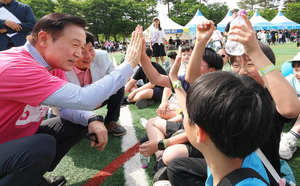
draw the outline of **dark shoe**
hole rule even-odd
[[[65,178],[63,177],[65,176],[53,176],[51,177],[42,177],[42,179],[40,181],[38,186],[61,186],[65,184],[66,182]]]
[[[158,172],[161,168],[166,167],[166,166],[163,161],[162,156],[161,154],[157,159],[155,164],[154,165],[153,169],[155,170],[151,173],[154,175]]]
[[[129,97],[125,96],[121,105],[122,107],[127,105],[131,103],[127,100],[128,98]]]
[[[114,121],[112,121],[107,124],[105,124],[105,126],[108,131],[109,132],[110,132],[115,136],[121,136],[126,134],[127,132],[125,128],[121,126],[116,122]]]
[[[148,141],[149,141],[148,136],[147,135],[143,137],[139,140],[140,142],[140,144],[142,144]]]
[[[167,166],[164,167],[158,170],[156,174],[154,176],[153,181],[154,183],[160,180],[168,180],[167,171]]]
[[[153,105],[154,104],[154,100],[148,99],[140,99],[142,100],[138,100],[135,104],[139,109],[141,109],[145,108],[150,105]]]

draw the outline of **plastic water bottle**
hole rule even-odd
[[[230,38],[235,37],[240,37],[234,34],[229,34],[228,37],[228,39],[225,46],[225,49],[228,54],[236,56],[240,56],[244,54],[244,48],[242,44],[238,42],[234,41],[231,41]],[[247,15],[246,14],[246,11],[242,10],[238,12],[237,16],[230,24],[230,30],[232,30],[232,27],[237,24],[241,24],[246,25],[244,19],[240,16],[243,14]],[[235,29],[237,29],[236,27]]]
[[[146,169],[148,164],[150,160],[150,156],[147,157],[143,156],[140,152],[140,161],[142,165],[142,168],[145,169]]]

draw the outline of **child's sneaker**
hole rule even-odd
[[[135,104],[139,109],[141,109],[145,108],[150,105],[153,105],[154,104],[154,100],[148,99],[140,99],[142,100],[138,100]]]
[[[167,180],[161,180],[156,182],[152,185],[155,186],[172,186],[170,182]]]
[[[282,159],[288,160],[292,158],[293,154],[297,149],[297,141],[296,141],[291,138],[285,133],[283,133],[281,137],[280,145],[279,150],[279,154]]]

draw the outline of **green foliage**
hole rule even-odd
[[[54,12],[55,2],[51,0],[20,0],[20,2],[24,3],[30,6],[36,18],[36,20],[38,20],[45,15],[49,14]]]
[[[152,18],[148,17],[152,15],[157,12],[155,10],[156,2],[152,0],[138,1],[130,0],[126,0],[121,2],[117,0],[86,0],[82,7],[83,11],[82,15],[87,22],[89,31],[95,34],[102,33],[105,35],[106,40],[109,40],[110,36],[114,37],[116,41],[117,35],[124,37],[129,36],[136,26],[138,24],[144,26],[148,25],[146,23]],[[97,9],[94,8],[97,7]]]
[[[169,5],[170,10],[169,17],[177,23],[183,26],[187,24],[193,17],[198,9],[199,9],[206,18],[215,22],[218,23],[222,20],[228,11],[228,6],[224,3],[217,2],[211,4],[206,0],[180,0],[178,1],[172,0],[100,0],[26,0],[19,0],[22,2],[29,5],[32,9],[38,21],[43,16],[50,13],[56,12],[74,15],[81,17],[87,21],[87,29],[96,36],[99,36],[100,41],[109,40],[119,41],[126,37],[129,37],[131,33],[138,24],[145,28],[149,27],[152,22],[153,17],[158,15],[156,8],[157,2],[161,2]],[[260,14],[269,21],[274,18],[277,12],[277,7],[270,3],[272,0],[240,0],[238,3],[239,9],[252,10],[248,13],[248,17],[252,17],[254,9],[258,9]],[[299,10],[300,6],[299,0],[287,0],[286,9],[282,10],[286,17],[298,23],[300,22]]]
[[[55,12],[60,13],[62,13],[76,16],[81,17],[82,17],[82,5],[86,3],[81,1],[65,0],[57,0],[57,2],[55,6]]]
[[[267,20],[270,21],[275,17],[278,12],[277,10],[266,8],[268,9],[261,9],[257,10],[260,15]],[[248,11],[247,13],[247,17],[250,19],[253,15],[256,12],[254,11]]]
[[[170,18],[177,23],[183,26],[187,24],[193,17],[197,11],[199,9],[204,16],[205,17],[210,20],[212,20],[217,23],[221,21],[224,17],[228,11],[228,6],[224,3],[219,3],[207,4],[207,6],[206,6],[202,3],[196,0],[187,0],[183,1],[180,1],[175,4],[174,5],[169,15]]]
[[[226,15],[229,9],[227,5],[225,4],[227,3],[223,3],[215,2],[217,3],[209,4],[207,5],[208,9],[209,9],[208,14],[206,18],[215,22],[215,23],[219,23]]]
[[[277,10],[267,8],[267,9],[260,10],[258,11],[261,16],[267,20],[270,21],[275,17],[278,12]]]
[[[184,1],[180,1],[173,5],[173,10],[170,11],[169,17],[175,22],[183,26],[185,26],[193,17],[198,9],[201,11],[204,16],[205,16],[205,13],[209,11],[207,7],[200,3],[196,0],[186,0]]]
[[[300,7],[300,3],[299,2],[297,3],[292,3],[286,4],[286,7],[285,12],[286,12],[285,16],[289,18],[291,20],[297,23],[300,23],[300,15],[299,11]]]
[[[237,4],[240,10],[241,9],[248,11],[254,11],[254,5],[256,5],[258,3],[257,0],[241,0],[237,2]]]

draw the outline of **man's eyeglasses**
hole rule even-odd
[[[248,71],[246,72],[251,73],[255,71],[256,70],[256,66],[255,68],[254,64],[239,65],[240,64],[232,64],[231,67],[232,71],[239,73],[238,72],[240,71],[241,67],[244,67],[245,71]]]
[[[87,139],[91,141],[94,141],[95,143],[99,143],[99,142],[95,133],[89,133],[84,137]]]

